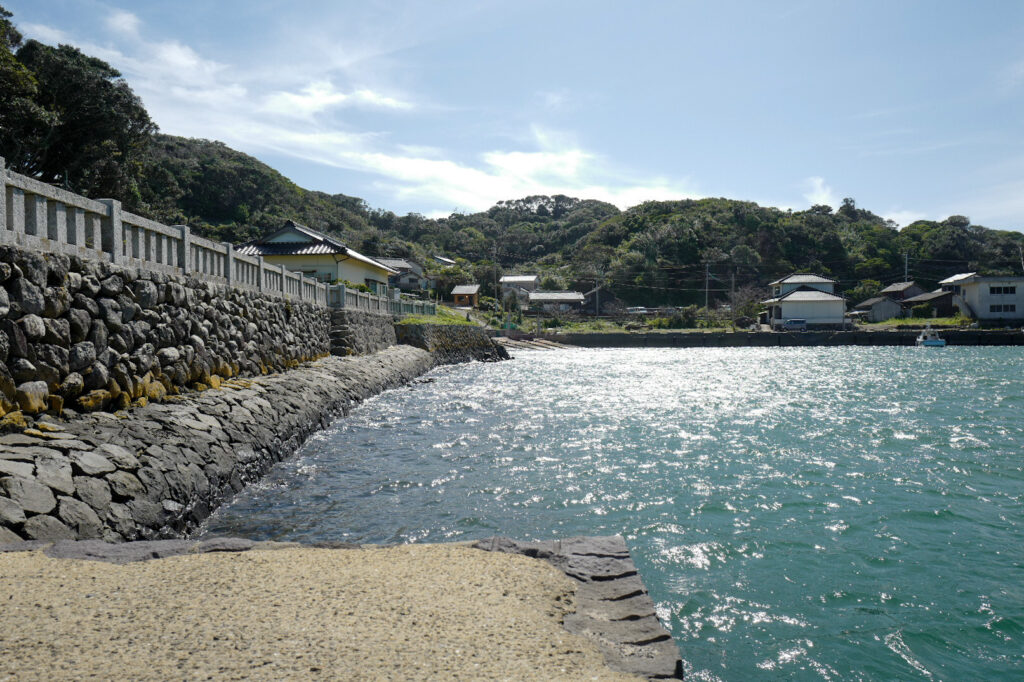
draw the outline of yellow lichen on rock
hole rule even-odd
[[[25,429],[27,425],[23,413],[20,411],[16,410],[6,414],[0,421],[0,428],[7,429],[15,428],[20,429]]]
[[[93,411],[102,409],[105,405],[112,397],[109,391],[101,389],[96,389],[78,398],[77,403],[82,410],[87,411]]]

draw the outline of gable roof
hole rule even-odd
[[[835,280],[808,273],[795,273],[770,283],[769,286],[779,285],[784,283],[789,284],[796,284],[801,285],[805,284],[836,283],[838,282]]]
[[[583,293],[574,291],[553,292],[547,291],[542,292],[531,292],[529,295],[530,302],[564,302],[568,303],[579,302],[583,302],[585,298]]]
[[[835,301],[846,302],[843,297],[806,286],[802,286],[781,296],[763,301],[762,303],[771,304],[782,302],[814,302]]]
[[[339,254],[365,263],[371,266],[384,270],[390,274],[397,274],[396,270],[350,248],[337,239],[290,220],[288,220],[283,227],[261,238],[244,243],[237,248],[238,252],[244,255],[257,256],[302,255],[326,255]],[[272,241],[289,233],[293,233],[299,238],[294,241]]]
[[[390,268],[397,270],[413,270],[413,264],[408,260],[401,258],[385,258],[379,257],[374,260]]]
[[[878,297],[874,297],[861,302],[854,306],[855,309],[869,309],[878,303],[889,302],[897,305],[900,303],[885,296],[880,296]]]
[[[511,284],[535,282],[539,277],[536,275],[507,275],[500,278],[500,283],[507,283]]]
[[[906,304],[917,303],[922,303],[929,302],[942,297],[947,296],[952,297],[953,292],[949,291],[943,291],[941,288],[934,291],[925,293],[905,299],[902,303]]]
[[[452,295],[470,295],[477,294],[480,288],[480,284],[474,284],[472,285],[458,285],[453,288],[451,292]]]
[[[976,276],[976,273],[972,272],[968,273],[958,273],[939,282],[940,285],[949,285],[954,284],[968,280]]]
[[[917,285],[914,281],[908,281],[906,282],[900,282],[892,284],[882,289],[880,293],[900,293]]]

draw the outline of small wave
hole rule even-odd
[[[913,653],[903,640],[901,630],[896,632],[887,634],[884,638],[886,646],[908,664],[916,670],[930,679],[934,678],[932,674],[913,654]]]

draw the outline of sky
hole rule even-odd
[[[961,214],[986,227],[1024,231],[1024,2],[915,0],[643,1],[327,1],[297,0],[195,1],[0,0],[24,35],[51,44],[70,43],[120,69],[163,133],[220,140],[265,162],[305,188],[362,197],[371,207],[435,217],[484,210],[498,201],[542,193],[605,200],[624,208],[649,200],[722,196],[800,211],[820,202],[838,207],[844,198],[900,224]]]

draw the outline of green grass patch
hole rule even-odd
[[[467,320],[464,313],[460,313],[452,309],[445,306],[437,306],[437,313],[434,315],[410,315],[403,318],[396,323],[399,324],[424,325],[453,325],[478,326],[474,322]]]

